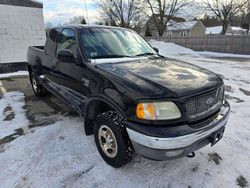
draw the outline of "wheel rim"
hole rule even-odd
[[[37,87],[38,89],[37,82],[35,79],[36,78],[32,78],[32,83],[34,91],[37,92]]]
[[[113,132],[112,131],[108,126],[104,125],[103,125],[99,128],[98,135],[98,139],[101,147],[103,151],[108,157],[112,158],[116,157],[117,153],[117,142]]]

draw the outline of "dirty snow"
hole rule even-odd
[[[249,124],[250,120],[250,98],[245,91],[250,91],[250,59],[239,59],[226,57],[217,59],[211,56],[205,56],[199,52],[195,52],[172,44],[152,42],[152,45],[160,49],[160,53],[166,56],[174,57],[206,68],[219,74],[224,77],[225,84],[227,88],[226,94],[232,108],[230,117],[224,137],[220,142],[213,147],[208,146],[196,152],[196,157],[192,159],[184,158],[176,160],[159,162],[150,160],[136,155],[131,163],[120,169],[115,169],[107,165],[101,158],[96,149],[93,137],[84,135],[83,122],[80,117],[62,117],[57,123],[44,127],[36,128],[28,132],[9,143],[0,146],[0,187],[67,187],[132,187],[175,187],[179,188],[224,187],[226,188],[237,187],[236,179],[242,175],[250,183],[250,128]],[[5,107],[8,102],[2,102]],[[0,126],[4,122],[0,119]],[[16,114],[23,113],[17,110]],[[14,100],[15,96],[9,96]],[[8,126],[14,126],[11,122]],[[1,101],[6,99],[2,98]]]
[[[11,92],[4,94],[2,98],[0,100],[0,139],[15,133],[17,129],[27,126],[29,122],[28,121],[25,114],[24,105],[24,94],[20,92]]]
[[[20,71],[11,73],[0,74],[0,80],[2,78],[6,78],[20,76],[27,76],[28,75],[28,71]]]

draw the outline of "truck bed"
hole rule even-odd
[[[38,64],[42,64],[44,55],[44,46],[31,46],[28,48],[27,59],[28,64],[33,65]]]
[[[44,50],[44,46],[31,46],[34,48],[41,49],[39,50]]]

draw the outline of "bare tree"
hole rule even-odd
[[[102,15],[101,18],[104,22],[114,26],[118,26],[122,27],[131,28],[135,25],[137,24],[140,19],[141,15],[140,8],[139,8],[142,4],[141,5],[141,0],[96,0],[96,2],[100,15]]]
[[[65,25],[70,24],[86,24],[86,21],[84,17],[82,16],[75,16],[75,17],[68,19],[70,20],[66,23],[65,24]]]
[[[183,8],[189,5],[191,1],[192,0],[144,0],[149,9],[149,13],[150,11],[152,15],[152,19],[154,23],[154,24],[157,29],[159,36],[163,36],[164,33],[167,28],[168,24],[172,18],[176,16]]]
[[[87,24],[87,23],[84,17],[83,17],[81,21],[81,24]]]
[[[248,0],[207,0],[206,4],[208,9],[214,13],[222,23],[222,30],[221,34],[224,35],[225,35],[229,24],[232,17],[239,13],[241,10],[245,8],[248,2]]]
[[[245,28],[247,32],[247,34],[249,34],[250,26],[250,13],[249,13],[245,15],[243,15],[241,26],[244,30]]]

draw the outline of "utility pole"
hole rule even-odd
[[[86,13],[86,23],[89,24],[88,10],[87,9],[86,0],[84,0],[85,9]],[[249,1],[250,1],[250,0],[249,0]]]
[[[249,35],[250,23],[250,0],[248,0],[248,12],[247,16],[248,22],[248,33]]]

